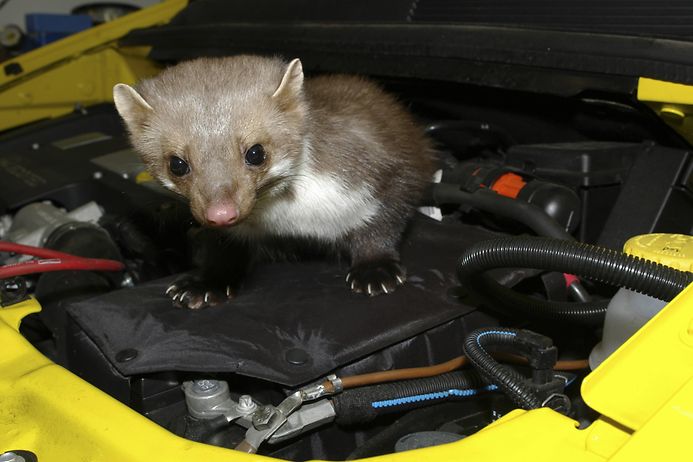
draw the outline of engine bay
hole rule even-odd
[[[407,285],[391,295],[370,298],[347,292],[343,278],[348,262],[313,254],[295,261],[271,261],[256,267],[233,302],[195,312],[174,307],[163,292],[174,277],[189,270],[210,235],[195,224],[186,204],[153,181],[130,146],[113,106],[104,105],[9,132],[0,138],[0,240],[87,257],[122,261],[124,272],[60,271],[3,279],[2,304],[9,305],[32,295],[41,303],[42,312],[25,317],[20,332],[45,356],[169,431],[190,440],[290,460],[362,458],[455,441],[477,432],[517,407],[549,407],[589,427],[597,415],[580,399],[580,381],[609,354],[590,355],[602,338],[604,310],[619,285],[602,276],[580,275],[513,259],[465,273],[461,267],[485,252],[487,242],[538,236],[610,249],[605,260],[617,257],[629,237],[652,233],[692,233],[693,206],[688,145],[645,106],[620,95],[590,94],[568,97],[417,80],[384,79],[381,83],[408,104],[437,144],[441,171],[426,203],[412,222],[402,245],[402,258],[410,271]],[[598,306],[587,321],[582,312],[559,317],[520,309],[523,300],[502,296],[519,307],[510,310],[493,297],[507,290],[557,306],[591,303]],[[15,252],[0,253],[0,263],[8,268],[28,260]],[[558,251],[546,250],[542,262],[557,260]],[[475,272],[484,273],[489,285],[475,278]],[[627,261],[614,272],[626,274]],[[494,255],[512,251],[491,247]]]

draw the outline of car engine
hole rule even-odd
[[[163,291],[175,277],[192,269],[197,255],[214,236],[194,222],[186,204],[152,180],[132,148],[111,104],[82,109],[69,116],[10,131],[0,137],[0,240],[85,258],[120,261],[119,271],[73,270],[17,274],[31,259],[17,247],[0,247],[3,305],[35,295],[43,310],[24,319],[20,332],[45,356],[171,432],[194,441],[290,460],[361,458],[456,441],[477,432],[515,408],[550,407],[588,426],[596,414],[580,399],[580,381],[618,346],[594,348],[603,340],[605,308],[621,285],[667,301],[690,281],[688,274],[647,264],[620,252],[629,237],[653,233],[691,233],[693,214],[690,153],[687,143],[645,106],[615,94],[599,93],[562,96],[405,78],[382,78],[380,83],[408,104],[437,145],[440,167],[426,200],[410,225],[402,246],[402,259],[408,268],[408,283],[393,294],[371,298],[350,293],[342,280],[348,263],[320,255],[264,262],[253,271],[235,300],[197,312],[174,307]],[[53,254],[37,252],[34,257],[50,259]]]

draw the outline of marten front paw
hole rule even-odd
[[[353,292],[366,294],[372,296],[391,293],[400,285],[404,284],[406,277],[406,270],[397,260],[380,260],[371,262],[362,263],[352,267],[346,277],[346,283]]]
[[[199,279],[191,276],[186,276],[173,282],[167,289],[165,294],[171,298],[174,305],[178,307],[196,310],[216,305],[224,302],[230,299],[234,296],[234,292],[230,286],[212,288],[207,284]]]

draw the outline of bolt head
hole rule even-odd
[[[274,415],[274,409],[270,406],[263,406],[256,411],[253,415],[252,419],[253,425],[256,429],[261,430],[268,428],[271,420]]]
[[[215,380],[202,379],[204,380],[196,380],[193,385],[193,390],[198,393],[208,393],[214,391],[219,388],[219,382]]]
[[[240,395],[237,408],[241,412],[250,412],[256,408],[257,404],[255,403],[250,395]]]

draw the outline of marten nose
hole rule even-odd
[[[238,210],[234,205],[226,203],[227,204],[214,204],[207,209],[206,216],[208,223],[213,226],[228,226],[233,224],[238,218]]]

